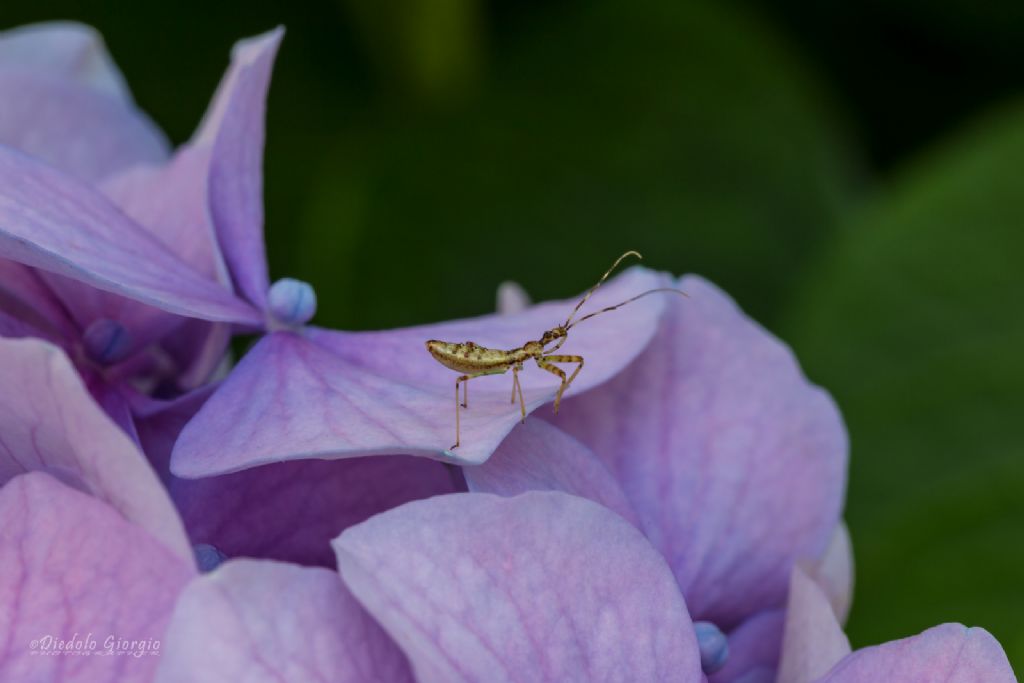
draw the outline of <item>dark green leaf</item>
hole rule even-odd
[[[564,3],[535,9],[512,30],[493,35],[490,73],[455,106],[425,110],[387,100],[346,130],[325,166],[318,196],[298,235],[297,260],[317,252],[323,263],[308,278],[333,287],[318,320],[348,327],[388,326],[490,311],[496,285],[505,278],[519,280],[539,299],[585,290],[617,255],[630,248],[644,252],[650,266],[677,272],[701,272],[725,287],[759,318],[769,321],[809,254],[832,227],[849,191],[847,155],[815,79],[760,21],[716,4],[649,1],[638,5],[612,2]],[[339,230],[356,238],[335,242]]]
[[[853,443],[848,516],[858,562],[858,590],[849,631],[857,644],[877,642],[915,633],[936,622],[957,621],[990,628],[1020,665],[1024,660],[1024,428],[1024,197],[1020,175],[1024,164],[1024,107],[986,120],[969,135],[921,161],[847,227],[832,252],[810,280],[787,328],[811,377],[834,392],[847,419]]]

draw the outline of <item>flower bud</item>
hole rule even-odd
[[[206,573],[214,570],[227,559],[226,555],[213,545],[212,544],[197,544],[193,546],[194,555],[200,572]]]
[[[317,302],[316,295],[311,285],[305,282],[290,278],[283,278],[274,283],[270,288],[268,295],[268,309],[274,320],[283,325],[291,327],[304,325],[315,315]]]
[[[707,675],[711,675],[722,668],[728,660],[729,650],[727,638],[717,626],[711,622],[702,621],[693,623],[697,638],[703,672]]]
[[[131,337],[125,328],[118,322],[105,318],[100,318],[92,322],[86,329],[82,338],[84,350],[90,359],[102,365],[108,365],[116,363],[126,358],[131,349]]]

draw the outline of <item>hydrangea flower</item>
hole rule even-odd
[[[509,390],[481,386],[464,422],[465,445],[456,453],[445,452],[452,430],[451,375],[423,352],[425,338],[463,340],[468,333],[483,332],[474,342],[517,345],[538,337],[567,314],[564,305],[493,320],[462,321],[375,333],[343,334],[305,325],[315,310],[315,295],[307,285],[287,278],[270,286],[262,234],[262,158],[265,97],[281,30],[236,45],[233,63],[194,142],[178,155],[197,164],[181,163],[183,180],[198,182],[202,221],[195,240],[214,257],[214,274],[204,277],[128,216],[102,191],[37,159],[0,148],[0,256],[90,285],[177,314],[266,332],[183,433],[171,467],[182,476],[194,477],[233,471],[264,463],[311,456],[345,457],[385,453],[417,453],[458,462],[483,462],[519,418],[498,398]],[[652,335],[663,304],[651,298],[621,311],[616,324],[597,319],[574,335],[575,349],[587,357],[588,367],[573,386],[579,392],[609,378],[633,358]],[[643,291],[655,276],[636,270],[598,292],[593,305],[604,305]],[[549,378],[524,373],[523,388],[529,411],[541,405],[555,393]],[[292,408],[283,412],[269,397],[285,400]],[[236,296],[215,278],[232,283]],[[209,242],[210,223],[217,240]]]
[[[474,339],[481,343],[521,343],[538,335],[566,314],[570,301],[513,315],[378,333],[347,334],[304,326],[315,298],[307,287],[289,279],[268,287],[262,241],[260,158],[264,98],[280,31],[238,45],[231,68],[196,139],[177,154],[183,178],[199,185],[190,196],[203,219],[199,238],[216,230],[217,242],[207,252],[222,259],[240,298],[219,287],[215,297],[201,288],[220,282],[207,271],[207,282],[178,276],[182,261],[147,237],[142,225],[128,220],[103,193],[32,159],[10,154],[9,178],[42,176],[24,190],[14,182],[0,188],[10,201],[0,207],[0,228],[6,230],[7,255],[25,260],[24,245],[34,246],[32,265],[79,277],[99,288],[114,288],[118,306],[131,308],[130,296],[147,304],[138,308],[152,313],[156,305],[179,314],[217,319],[268,332],[222,385],[182,436],[174,470],[191,476],[249,469],[234,475],[189,484],[169,476],[168,450],[182,424],[207,398],[207,389],[165,405],[133,399],[130,425],[171,490],[194,539],[211,544],[231,556],[250,554],[325,564],[333,562],[326,541],[349,524],[367,516],[353,503],[341,511],[334,490],[379,491],[371,482],[389,482],[388,501],[399,502],[460,489],[461,481],[436,465],[389,457],[378,463],[355,462],[344,466],[308,461],[308,455],[346,456],[411,452],[440,456],[441,447],[451,442],[453,376],[422,351],[425,338]],[[608,378],[635,356],[653,333],[663,304],[651,298],[622,311],[616,326],[598,318],[574,334],[574,349],[588,357],[588,368],[573,387],[577,392]],[[484,460],[519,418],[505,401],[506,387],[482,384],[464,421],[466,445],[458,455],[467,462]],[[657,276],[637,269],[605,285],[592,302],[601,306],[645,290]],[[549,377],[524,373],[523,384],[530,411],[550,399],[556,387]],[[40,213],[37,206],[62,206],[56,199],[68,193],[76,200],[65,212]],[[116,299],[79,286],[66,289],[73,294],[84,292],[108,305]],[[128,178],[150,178],[154,169],[131,167]],[[251,469],[253,465],[295,458],[302,462]],[[259,323],[246,322],[245,306],[258,313]],[[256,524],[264,534],[245,533]],[[302,535],[287,532],[297,526],[306,530]],[[134,245],[130,258],[124,245]]]
[[[231,294],[233,286],[214,226],[230,231],[233,216],[216,218],[214,197],[234,192],[235,163],[259,164],[263,98],[280,30],[240,44],[206,116],[192,140],[171,155],[159,131],[134,107],[124,82],[95,32],[78,24],[44,24],[0,34],[0,89],[14,105],[0,117],[0,142],[18,149],[0,147],[0,165],[7,174],[0,186],[0,250],[27,263],[0,259],[0,336],[45,338],[68,352],[90,390],[108,413],[141,444],[174,496],[194,538],[216,542],[226,552],[325,564],[334,563],[328,541],[344,528],[387,506],[460,487],[440,465],[393,458],[328,467],[310,461],[190,484],[168,476],[167,459],[184,417],[190,417],[210,392],[208,387],[170,402],[152,400],[138,390],[174,393],[203,382],[222,358],[232,323],[255,329],[266,321],[257,308]],[[288,280],[270,290],[268,309],[282,307],[274,298],[295,293],[296,284]],[[231,137],[242,131],[258,152],[251,160]],[[345,489],[360,493],[340,499],[334,493]],[[252,131],[247,116],[259,122]]]
[[[0,141],[90,183],[95,183],[136,165],[163,165],[169,157],[169,144],[154,123],[136,108],[123,77],[104,48],[100,35],[89,27],[70,22],[53,22],[17,28],[0,33],[0,92],[4,93],[5,107],[0,122]]]
[[[840,611],[849,604],[852,576],[850,550],[840,521],[845,483],[847,440],[840,414],[826,393],[806,381],[789,349],[744,315],[727,296],[699,277],[688,276],[676,281],[664,278],[658,286],[676,286],[690,294],[687,300],[671,300],[652,341],[622,373],[600,386],[568,400],[559,415],[545,414],[551,425],[529,424],[515,430],[486,464],[464,470],[470,490],[512,495],[531,490],[558,490],[598,501],[638,527],[667,561],[692,617],[699,622],[707,642],[724,642],[720,634],[728,633],[728,658],[711,679],[717,683],[774,675],[779,656],[790,569],[799,562],[813,563]]]
[[[901,681],[982,681],[995,683],[1016,681],[1002,648],[991,634],[980,628],[968,628],[958,624],[946,624],[929,629],[918,635],[851,653],[850,645],[823,590],[799,568],[795,568],[791,580],[782,657],[777,683],[858,683],[862,681],[896,680]]]
[[[341,573],[266,560],[230,560],[204,576],[198,573],[174,509],[144,457],[90,398],[74,369],[59,348],[34,340],[0,340],[0,432],[3,436],[0,555],[10,558],[0,576],[0,591],[13,607],[0,627],[0,674],[5,680],[191,682],[234,680],[423,682],[430,681],[703,681],[701,643],[671,567],[639,529],[608,507],[561,491],[532,491],[509,497],[485,493],[456,493],[405,504],[348,529],[334,543]],[[994,683],[1014,680],[999,645],[982,630],[945,625],[915,638],[850,654],[825,593],[797,568],[790,593],[780,682],[868,682],[895,671],[903,681],[961,680]],[[562,462],[545,457],[529,460],[583,487],[574,458]],[[550,441],[577,442],[538,421],[532,423],[544,441],[519,440],[518,447],[543,450]],[[53,656],[67,646],[84,654]],[[773,679],[746,675],[744,681]]]
[[[161,133],[134,105],[122,78],[93,30],[76,24],[55,23],[28,27],[0,34],[0,92],[10,104],[0,121],[0,154],[0,252],[14,260],[0,260],[0,333],[9,336],[39,336],[68,350],[100,401],[130,430],[129,411],[135,389],[166,392],[186,390],[205,381],[222,358],[230,330],[224,325],[213,325],[176,314],[239,321],[259,319],[232,295],[207,211],[207,182],[215,140],[235,124],[217,111],[237,95],[227,82],[195,138],[171,156]],[[177,295],[165,296],[170,282]],[[82,286],[81,279],[100,288]]]
[[[505,382],[476,386],[458,453],[446,452],[454,420],[453,376],[422,351],[429,337],[507,347],[536,337],[565,317],[574,300],[530,306],[522,290],[502,288],[500,315],[369,334],[334,332],[307,325],[315,310],[315,292],[290,278],[269,285],[262,235],[261,164],[264,100],[281,31],[242,42],[198,134],[171,158],[155,129],[133,107],[121,80],[93,34],[71,24],[20,30],[0,38],[0,82],[26,87],[36,106],[0,123],[1,139],[23,151],[0,147],[0,251],[5,278],[0,335],[52,339],[0,339],[0,552],[0,590],[12,608],[0,627],[0,678],[64,681],[544,681],[823,682],[1015,680],[999,644],[984,631],[945,624],[911,639],[851,653],[840,625],[849,603],[852,575],[849,543],[841,524],[847,445],[842,420],[827,394],[806,382],[791,354],[708,282],[635,268],[608,282],[591,301],[598,308],[655,287],[678,286],[690,293],[686,302],[649,298],[574,330],[570,343],[588,362],[559,416],[544,408],[558,388],[542,373],[523,373],[523,390],[534,417],[522,426]],[[176,349],[208,369],[222,350],[230,326],[264,335],[223,382],[165,402],[134,397],[129,438],[95,402],[94,365],[150,348]],[[53,102],[82,107],[96,136],[79,148],[55,142],[61,123],[32,122],[31,110],[62,112]],[[133,652],[160,648],[159,657],[106,654],[106,637],[135,639]],[[184,220],[189,232],[171,245],[163,229]],[[54,657],[40,653],[68,645],[90,655]],[[117,390],[125,377],[106,368],[98,375]],[[186,482],[170,472],[207,478]]]
[[[700,647],[670,568],[641,533],[607,508],[566,493],[534,491],[507,498],[478,493],[456,494],[408,504],[345,531],[335,543],[341,572],[354,596],[375,616],[407,654],[418,681],[622,681],[643,680],[703,682]],[[843,637],[825,593],[807,578],[815,597],[813,606],[801,592],[794,592],[786,618],[786,652],[778,679],[774,671],[752,670],[734,680],[744,683],[854,683],[898,680],[904,683],[929,683],[949,680],[1006,683],[1016,680],[998,643],[983,630],[945,624],[914,638],[860,651],[848,657],[833,642]]]
[[[334,571],[263,560],[231,561],[215,574],[200,576],[180,518],[143,454],[94,402],[64,352],[50,344],[32,339],[0,339],[0,510],[5,523],[0,530],[0,588],[6,617],[0,623],[0,680],[117,682],[260,680],[410,680],[403,655],[351,597]],[[215,629],[220,640],[204,639],[204,629]],[[68,647],[80,654],[57,654]]]

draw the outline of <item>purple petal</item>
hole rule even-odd
[[[208,387],[172,401],[137,404],[135,410],[139,436],[147,455],[161,473],[186,525],[192,542],[212,545],[230,557],[246,556],[273,559],[313,565],[334,566],[335,559],[329,542],[343,530],[378,513],[417,499],[466,490],[459,470],[430,460],[405,456],[390,456],[336,460],[305,460],[270,464],[231,474],[188,481],[171,476],[167,468],[172,444],[183,426],[207,399]]]
[[[21,321],[45,337],[53,341],[62,341],[76,334],[76,330],[63,308],[36,271],[21,264],[0,258],[0,309],[10,317]]]
[[[561,491],[587,498],[601,504],[620,515],[635,526],[639,526],[637,516],[618,483],[605,466],[590,449],[560,430],[541,420],[532,420],[514,428],[487,462],[478,466],[464,468],[464,474],[470,491],[492,493],[508,497],[533,490],[546,490]]]
[[[78,178],[88,181],[96,181],[122,169],[141,163],[161,163],[167,156],[167,143],[158,128],[131,104],[83,85],[40,74],[0,65],[0,92],[4,105],[0,112],[0,143],[20,150]]]
[[[419,454],[460,463],[483,463],[520,418],[519,405],[509,404],[512,376],[481,378],[470,383],[470,409],[462,411],[462,445],[454,452],[445,450],[455,441],[454,382],[458,374],[438,364],[423,347],[430,338],[458,341],[469,340],[496,348],[514,348],[564,321],[576,300],[542,304],[515,315],[494,315],[433,325],[377,332],[345,333],[308,328],[301,333],[273,333],[253,347],[187,428],[175,448],[173,471],[179,476],[196,477],[229,472],[264,463],[306,457],[345,457],[383,453]],[[586,357],[586,365],[566,395],[584,391],[609,379],[638,355],[653,336],[666,300],[653,295],[613,313],[590,320],[573,330],[563,351]],[[594,311],[660,284],[663,278],[645,269],[631,269],[608,283],[592,297]],[[559,379],[531,364],[520,375],[527,412],[553,399]]]
[[[86,26],[69,22],[54,22],[28,26],[0,33],[0,99],[5,103],[0,112],[0,143],[14,147],[82,179],[97,180],[133,164],[162,162],[168,155],[167,141],[157,127],[135,107],[122,77],[107,53],[98,32]]]
[[[134,388],[129,385],[118,382],[109,382],[101,375],[88,369],[79,369],[79,373],[84,385],[93,399],[111,421],[136,444],[138,443],[135,421],[132,411],[132,401],[137,392]]]
[[[233,296],[217,283],[205,277],[179,259],[151,235],[128,218],[103,196],[65,174],[11,150],[0,148],[0,254],[19,262],[81,281],[186,316],[258,325],[262,324],[262,316],[250,306]]]
[[[209,279],[220,282],[228,292],[232,287],[209,214],[207,192],[210,157],[210,148],[201,146],[187,146],[179,150],[167,165],[160,167],[136,167],[109,179],[103,185],[103,190],[124,211],[184,261]],[[231,335],[231,325],[175,318],[176,328],[172,334],[158,321],[167,314],[134,302],[127,311],[131,316],[127,322],[119,318],[130,329],[141,329],[149,340],[161,337],[162,346],[170,354],[180,371],[176,379],[178,385],[186,389],[193,388],[205,382],[223,358]],[[99,311],[117,310],[116,295],[93,293],[92,315]]]
[[[53,337],[20,319],[12,316],[0,310],[0,337],[15,338],[34,337],[43,338],[54,343],[59,343],[59,338]]]
[[[211,282],[221,282],[225,292],[230,292],[231,285],[219,252],[207,209],[206,180],[209,163],[209,150],[185,148],[166,165],[134,167],[107,180],[102,186],[104,193],[141,228],[147,231],[167,249]],[[97,319],[115,320],[130,334],[134,350],[148,346],[186,323],[182,317],[117,294],[90,287],[82,287],[79,282],[59,275],[46,274],[46,280],[82,328],[86,328]],[[203,340],[212,335],[211,324],[204,328],[196,327],[185,330],[186,334],[199,334]],[[190,368],[195,361],[194,357],[178,358],[184,368]],[[205,348],[200,344],[193,352],[200,355]],[[219,339],[226,343],[227,334],[219,333]]]
[[[560,425],[592,448],[611,467],[641,517],[643,530],[672,565],[694,617],[729,629],[746,615],[783,605],[792,564],[800,558],[820,556],[839,518],[844,490],[847,444],[843,423],[829,395],[806,381],[789,349],[748,318],[718,289],[698,277],[685,277],[679,285],[691,298],[672,301],[657,336],[640,357],[604,387],[569,401],[558,418]]]
[[[193,543],[209,543],[230,557],[245,556],[289,561],[308,565],[335,566],[330,541],[345,529],[376,514],[408,502],[464,489],[457,471],[438,462],[407,456],[384,456],[341,460],[305,460],[266,465],[231,474],[194,480],[173,479],[170,485],[171,494],[177,504]]]
[[[165,648],[154,683],[194,683],[234,681],[278,683],[306,683],[310,681],[404,683],[413,681],[405,657],[387,635],[348,593],[335,572],[265,561],[237,560],[225,564],[213,573],[193,581],[182,594],[167,631]]]
[[[211,383],[170,400],[161,400],[137,393],[130,394],[131,404],[131,412],[139,443],[143,451],[160,478],[168,489],[173,478],[170,473],[170,460],[172,448],[182,429],[217,388]]]
[[[86,390],[79,376],[62,351],[42,341],[0,339],[0,482],[27,471],[42,470],[107,502],[128,520],[137,524],[182,557],[191,557],[191,550],[178,515],[152,469],[132,442],[101,410]]]
[[[830,670],[834,665],[851,652],[850,644],[839,623],[828,599],[819,586],[799,568],[795,567],[792,574],[786,620],[782,654],[777,683],[813,683]]]
[[[0,557],[5,558],[0,578],[0,594],[6,607],[0,626],[0,681],[88,681],[92,683],[150,682],[159,657],[148,654],[139,657],[104,653],[107,638],[156,642],[157,652],[175,601],[182,587],[195,575],[193,567],[139,527],[127,521],[102,502],[64,486],[44,473],[29,473],[9,481],[0,492]],[[94,649],[89,656],[55,655],[56,639],[81,641],[84,650],[92,640]]]
[[[0,32],[0,68],[15,67],[87,86],[96,91],[130,103],[131,97],[122,75],[107,52],[101,36],[95,29],[83,24],[67,21],[54,21],[28,25]]]
[[[515,282],[507,281],[500,284],[497,291],[496,302],[496,311],[500,314],[510,314],[519,313],[527,309],[531,304],[530,297],[523,287]]]
[[[944,624],[930,629],[916,636],[860,650],[846,658],[824,677],[818,683],[875,683],[879,681],[898,681],[904,683],[1016,683],[1016,679],[1002,648],[991,634],[980,628],[970,628],[957,624]]]
[[[698,683],[702,676],[693,628],[673,577],[663,560],[636,529],[605,508],[584,499],[556,492],[531,492],[511,499],[473,493],[443,496],[402,506],[346,531],[334,543],[342,576],[355,596],[401,645],[421,683],[472,681],[678,681]]]
[[[279,28],[260,36],[239,42],[233,49],[232,64],[221,85],[211,111],[204,122],[198,138],[200,143],[216,130],[209,184],[211,213],[218,232],[219,241],[236,286],[247,299],[259,308],[265,308],[269,283],[263,233],[262,172],[266,99],[275,57],[284,31]]]
[[[764,667],[761,667],[751,670],[742,676],[736,679],[733,683],[776,683],[775,678],[775,670]]]
[[[161,347],[169,355],[179,372],[175,379],[177,387],[184,391],[189,391],[203,386],[217,376],[226,374],[230,367],[229,346],[233,332],[232,325],[225,323],[212,323],[196,319],[188,319],[174,332],[161,340]]]
[[[729,657],[724,667],[710,678],[711,683],[741,683],[763,679],[775,683],[775,675],[780,657],[785,619],[785,610],[777,609],[758,613],[744,621],[729,634]]]
[[[215,232],[208,214],[206,181],[210,162],[210,151],[204,148],[184,147],[165,165],[135,167],[108,179],[101,186],[104,193],[114,201],[120,209],[159,240],[165,247],[208,279],[220,282],[230,290],[230,281],[217,244]]]

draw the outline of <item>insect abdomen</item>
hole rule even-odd
[[[506,369],[511,366],[512,361],[506,351],[482,347],[472,342],[458,343],[430,340],[426,344],[427,349],[438,362],[452,370],[467,373],[474,373],[486,370]]]

